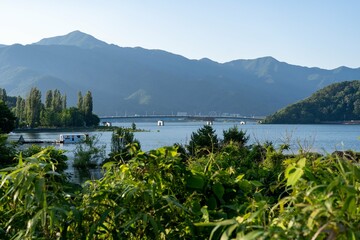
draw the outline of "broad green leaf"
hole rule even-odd
[[[263,235],[264,232],[260,230],[256,230],[258,231],[254,231],[250,232],[244,236],[236,239],[240,240],[250,240],[259,239],[260,236]]]
[[[303,169],[299,168],[296,168],[292,166],[289,166],[290,169],[286,169],[286,173],[285,175],[287,178],[287,186],[294,186],[304,173]]]
[[[354,195],[349,195],[351,196],[347,197],[343,206],[342,211],[347,213],[352,217],[355,215],[356,209],[356,199]]]
[[[221,240],[226,240],[230,239],[233,232],[237,227],[237,224],[232,224],[234,225],[230,225],[229,228],[228,226],[222,235],[220,239]]]
[[[195,189],[200,189],[200,190],[204,188],[205,182],[202,176],[198,175],[193,175],[191,176],[187,179],[187,187]]]
[[[260,182],[255,180],[253,180],[249,182],[256,187],[260,187],[264,185]]]
[[[225,190],[222,184],[218,183],[215,183],[212,187],[212,189],[218,199],[222,199],[222,198],[224,194]]]

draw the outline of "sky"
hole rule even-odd
[[[239,59],[252,59],[267,56],[271,56],[281,61],[296,65],[331,69],[341,66],[356,68],[360,67],[360,0],[340,0],[213,0],[94,0],[0,0],[0,44],[31,44],[43,38],[64,35],[75,30],[80,30],[108,43],[112,43],[124,47],[134,47],[138,46],[149,49],[162,49],[192,59],[208,58],[221,63]]]

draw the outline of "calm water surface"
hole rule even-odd
[[[235,122],[214,122],[213,126],[219,138],[223,138],[223,130],[226,130],[236,125],[240,129],[244,130],[250,137],[249,143],[270,141],[277,145],[284,143],[288,143],[295,152],[301,147],[306,149],[323,153],[326,152],[332,152],[336,150],[346,150],[351,149],[356,151],[360,151],[360,125],[273,125],[249,123],[245,125],[236,124]],[[166,122],[164,126],[158,127],[155,122],[136,122],[137,128],[147,130],[144,132],[136,132],[135,136],[140,142],[143,150],[146,151],[164,146],[171,145],[175,143],[187,144],[191,137],[191,134],[203,126],[204,122]],[[21,133],[11,134],[10,139],[16,139],[22,134],[26,140],[31,139],[39,139],[49,141],[53,141],[59,139],[59,133],[47,132],[42,133]],[[106,145],[106,150],[110,152],[111,132],[91,132],[90,135],[98,135],[100,144]],[[74,151],[75,145],[71,144],[53,144],[57,147],[69,151]],[[122,123],[112,123],[115,126],[131,127],[132,122],[124,122]]]
[[[291,152],[295,153],[301,148],[308,151],[315,151],[321,153],[330,153],[336,150],[349,150],[360,151],[360,125],[265,125],[253,123],[248,123],[245,125],[241,125],[235,122],[214,122],[213,126],[219,138],[223,138],[223,130],[226,130],[236,125],[240,129],[244,130],[250,137],[249,143],[271,141],[277,146],[284,143],[290,144]],[[178,143],[183,145],[187,144],[191,137],[191,134],[203,126],[205,122],[165,122],[165,126],[157,126],[156,122],[136,122],[137,128],[146,130],[146,132],[135,132],[135,138],[139,140],[141,144],[142,150],[147,151],[153,149]],[[26,140],[33,139],[38,139],[51,141],[59,139],[59,133],[17,133],[10,136],[11,139],[17,139],[21,134]],[[90,135],[97,135],[99,138],[99,145],[105,145],[107,154],[110,152],[111,132],[91,132]],[[46,145],[53,145],[60,149],[66,150],[69,158],[69,167],[72,163],[73,153],[75,149],[75,144],[43,144]],[[115,122],[113,126],[131,127],[132,122]],[[74,175],[80,175],[71,166],[68,170]],[[92,173],[92,177],[97,178],[98,170]]]

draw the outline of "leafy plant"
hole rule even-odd
[[[93,167],[97,166],[100,161],[105,158],[105,145],[99,146],[99,137],[98,135],[94,135],[92,136],[88,136],[84,142],[78,143],[77,142],[74,154],[74,162],[73,166],[77,168],[82,168],[84,169]]]
[[[206,125],[203,126],[203,127],[197,130],[197,132],[192,133],[191,138],[187,146],[187,149],[192,156],[200,156],[208,154],[208,153],[217,151],[217,150],[219,146],[219,141],[212,126]]]

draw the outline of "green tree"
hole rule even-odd
[[[45,102],[45,109],[52,109],[53,94],[52,90],[48,90],[46,93]]]
[[[216,136],[215,131],[212,127],[213,126],[206,125],[205,125],[196,132],[192,133],[191,138],[188,145],[187,144],[187,149],[191,155],[195,156],[196,155],[205,155],[210,152],[215,152],[218,148],[218,144],[219,146],[217,135]]]
[[[235,126],[227,130],[224,130],[223,133],[224,141],[223,139],[224,144],[229,144],[227,143],[233,142],[239,144],[240,146],[244,146],[248,141],[249,140],[249,136],[246,136],[246,132],[239,130],[237,126]]]
[[[31,127],[34,127],[38,125],[40,121],[40,112],[42,107],[41,98],[41,92],[36,88],[32,88],[26,100],[26,111],[27,117],[26,115],[28,125]]]
[[[130,154],[132,148],[134,147],[138,150],[141,148],[140,143],[137,139],[134,138],[134,133],[129,130],[122,127],[120,127],[113,132],[111,142],[111,148],[110,159],[117,161],[126,161],[130,159],[132,155],[131,152]]]
[[[5,104],[7,100],[7,94],[5,89],[1,88],[0,89],[0,100],[4,102]]]
[[[7,106],[1,99],[0,102],[0,133],[8,133],[12,131],[15,127],[15,122],[16,118]]]
[[[68,109],[63,110],[61,118],[64,125],[64,126],[75,127],[80,127],[84,126],[84,118],[82,113],[78,109],[74,107],[71,107]]]
[[[17,119],[17,126],[22,126],[26,123],[24,123],[26,120],[25,100],[20,96],[18,96],[16,100],[16,105],[14,110],[15,116]]]
[[[58,112],[56,113],[60,113],[62,110],[62,98],[61,94],[59,90],[55,89],[53,93],[52,103],[52,107],[53,111]]]
[[[65,110],[67,107],[67,97],[65,93],[64,96],[63,94],[61,98],[62,106],[62,110]]]
[[[82,111],[83,113],[83,97],[81,91],[78,92],[78,98],[77,107],[81,113]]]
[[[85,119],[87,125],[90,125],[91,117],[92,116],[93,104],[92,95],[90,91],[87,91],[87,92],[83,99],[83,108]]]

